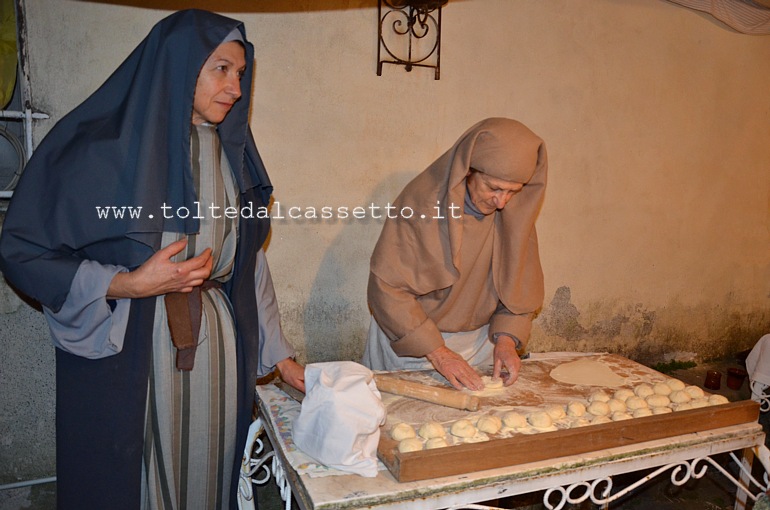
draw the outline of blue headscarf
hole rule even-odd
[[[32,156],[13,195],[0,240],[0,267],[8,280],[23,292],[56,312],[65,300],[72,280],[83,258],[135,269],[158,249],[162,231],[193,233],[200,227],[195,216],[165,218],[160,206],[195,208],[196,194],[191,172],[190,137],[194,93],[200,69],[213,50],[237,29],[245,47],[247,68],[241,83],[242,96],[217,129],[241,192],[254,188],[264,204],[253,204],[254,210],[268,203],[272,187],[253,140],[248,121],[253,70],[253,46],[247,42],[242,22],[201,10],[185,10],[163,19],[98,90],[55,125]],[[99,219],[96,208],[108,206],[143,208],[140,218]],[[265,220],[260,242],[261,246],[270,224]]]

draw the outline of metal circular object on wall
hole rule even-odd
[[[23,145],[17,136],[5,128],[0,125],[0,190],[9,191],[14,189],[23,170],[25,162],[24,151]]]

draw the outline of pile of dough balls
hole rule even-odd
[[[601,390],[593,392],[588,398],[589,404],[587,411],[593,418],[591,423],[604,423],[665,413],[727,403],[728,399],[720,395],[707,395],[697,386],[688,385],[677,379],[669,378],[663,381],[652,384],[645,383],[639,384],[632,389],[622,388],[611,394]]]
[[[406,423],[399,423],[391,429],[391,437],[399,442],[398,451],[407,452],[443,447],[466,440],[485,440],[484,434],[496,435],[505,429],[528,433],[555,430],[557,425],[561,427],[580,427],[588,425],[605,423],[728,403],[728,399],[721,395],[709,395],[697,386],[687,385],[678,379],[668,378],[664,381],[638,384],[633,389],[621,388],[611,392],[603,390],[595,391],[588,396],[587,403],[580,401],[572,401],[565,405],[551,404],[529,412],[509,411],[499,416],[488,414],[454,421],[446,427],[435,421],[429,421],[421,425],[418,430]]]
[[[399,441],[398,450],[403,453],[443,447],[448,445],[446,438],[446,432],[442,424],[434,421],[428,421],[421,426],[417,432],[413,427],[406,423],[398,423],[391,429],[390,434],[393,440]]]

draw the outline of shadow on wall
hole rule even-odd
[[[330,242],[321,262],[307,301],[304,306],[303,319],[308,363],[341,360],[360,361],[368,331],[370,315],[366,296],[370,257],[381,231],[387,212],[383,207],[393,202],[403,186],[418,173],[403,173],[387,175],[361,206],[375,205],[381,208],[373,212],[367,209],[367,217],[363,219],[352,218],[329,220],[343,224],[340,233]]]

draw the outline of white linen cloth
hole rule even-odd
[[[761,386],[756,390],[763,390],[770,385],[770,334],[763,335],[752,349],[746,360],[746,366],[752,390],[752,399],[759,401],[763,395],[755,395],[755,383]]]
[[[293,439],[296,446],[315,459],[330,467],[367,477],[375,477],[378,471],[377,450],[380,434],[379,428],[385,421],[386,411],[374,381],[372,371],[357,363],[346,361],[308,364],[305,369],[306,395],[302,402],[300,414],[294,425]]]

